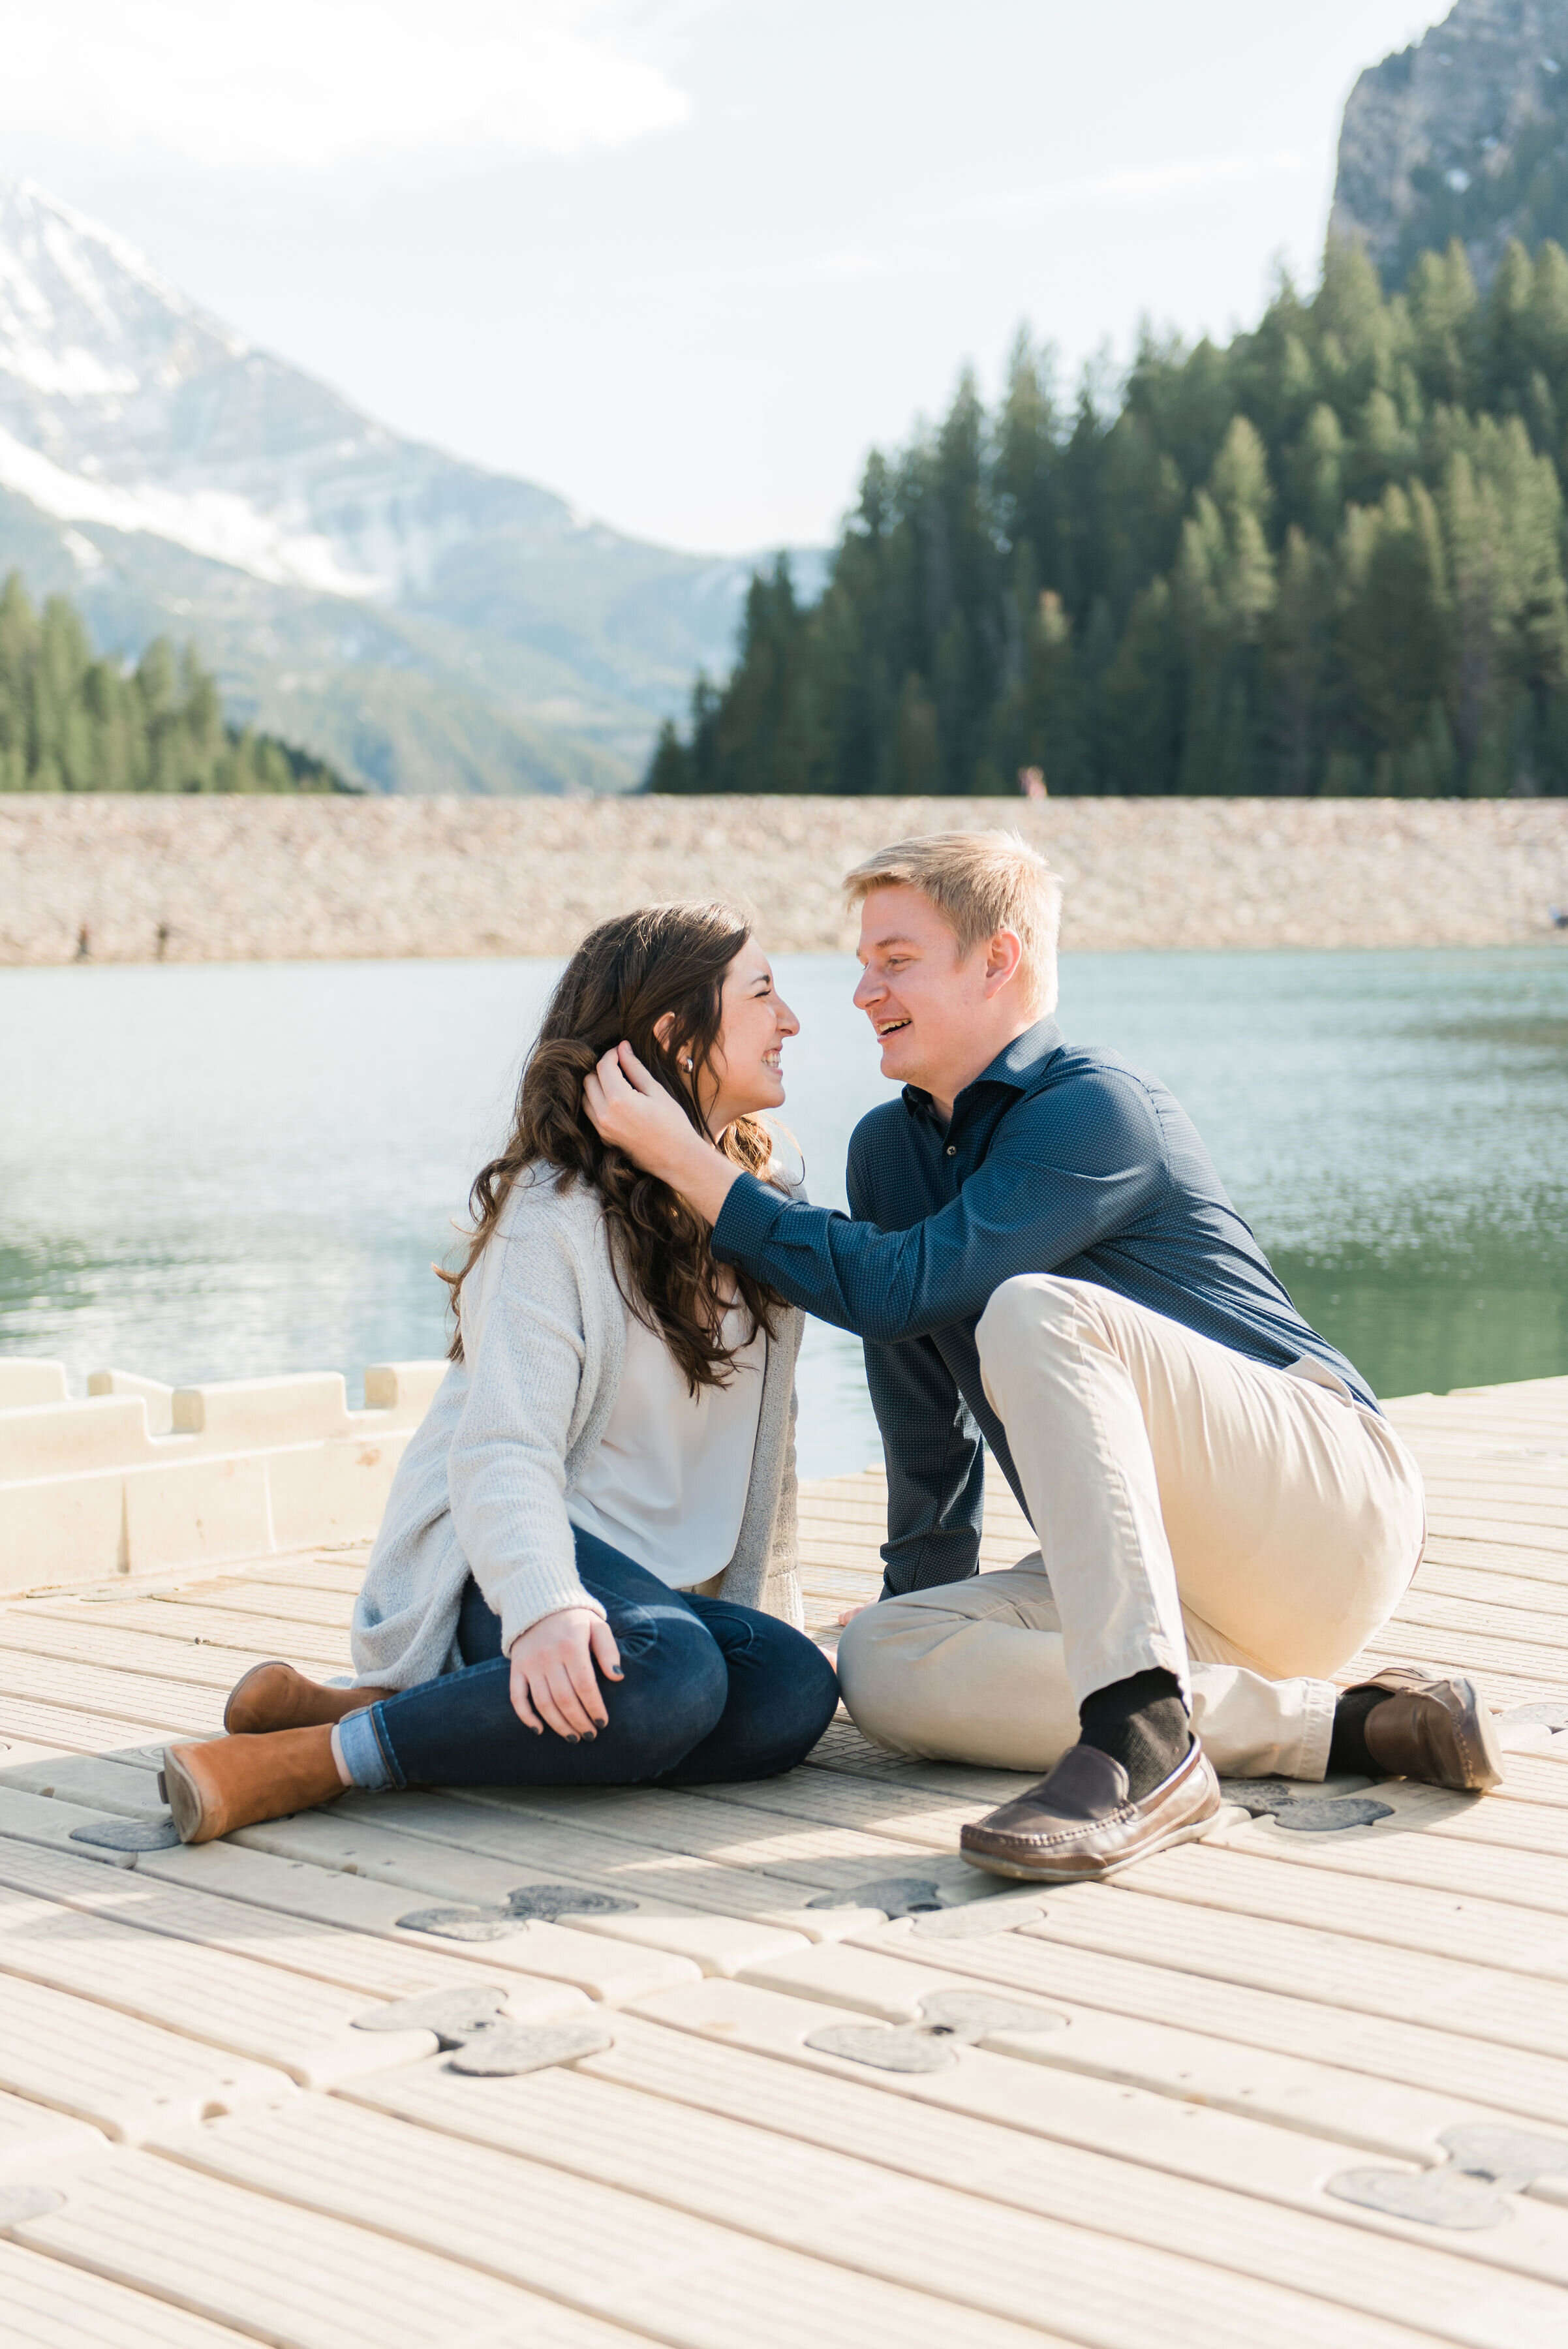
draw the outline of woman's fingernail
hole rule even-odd
[[[579,1742],[578,1734],[572,1733],[566,1733],[566,1742],[574,1744]]]

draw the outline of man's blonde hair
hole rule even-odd
[[[879,888],[905,885],[917,889],[936,907],[955,936],[961,960],[1002,928],[1015,931],[1023,947],[1019,975],[1025,999],[1039,1018],[1055,1010],[1058,990],[1056,958],[1063,885],[1043,855],[1014,832],[991,830],[929,834],[894,843],[864,861],[845,877],[844,889],[852,908]]]

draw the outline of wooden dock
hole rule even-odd
[[[217,1731],[225,1692],[249,1661],[281,1654],[322,1677],[343,1671],[362,1549],[307,1552],[162,1585],[19,1599],[0,1609],[0,2335],[29,2349],[216,2349],[245,2339],[300,2349],[1020,2349],[1046,2341],[1140,2349],[1156,2341],[1258,2349],[1447,2342],[1480,2349],[1568,2349],[1568,1378],[1394,1405],[1429,1479],[1431,1540],[1386,1652],[1471,1669],[1505,1717],[1506,1787],[1480,1799],[1404,1785],[1257,1789],[1208,1837],[1103,1886],[1010,1892],[956,1857],[959,1826],[1022,1784],[1003,1775],[892,1760],[839,1721],[808,1764],[779,1782],[710,1792],[360,1795],[211,1847],[168,1848],[154,1775],[163,1740]],[[806,1488],[802,1519],[815,1628],[875,1588],[883,1485],[871,1473]],[[1031,1543],[1004,1495],[988,1516],[985,1564],[1011,1564]]]

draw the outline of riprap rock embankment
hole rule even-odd
[[[723,895],[752,907],[764,945],[780,951],[841,948],[852,940],[838,889],[843,872],[879,843],[911,832],[1012,824],[1048,853],[1068,884],[1064,944],[1075,949],[1489,946],[1561,937],[1548,909],[1568,905],[1568,801],[1449,802],[1171,800],[604,799],[15,799],[0,800],[0,964],[550,955],[568,951],[594,921],[644,901]]]

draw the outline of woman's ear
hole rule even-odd
[[[653,1032],[654,1038],[662,1048],[668,1050],[674,1027],[674,1013],[662,1014],[654,1024]],[[694,1070],[694,1061],[690,1053],[680,1053],[677,1055],[680,1068],[690,1075]]]

